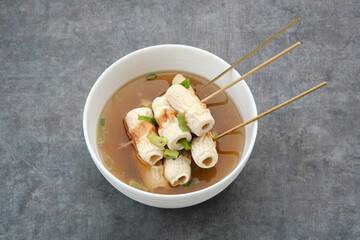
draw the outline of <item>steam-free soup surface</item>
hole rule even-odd
[[[119,146],[131,140],[127,132],[123,121],[127,113],[131,110],[138,107],[151,104],[152,100],[161,95],[168,89],[174,76],[179,73],[190,79],[191,85],[196,89],[200,89],[208,80],[196,75],[184,72],[169,71],[167,72],[157,72],[156,75],[144,75],[132,80],[117,90],[114,94],[107,102],[100,116],[98,130],[97,139],[99,152],[105,167],[116,177],[125,183],[137,188],[149,191],[144,184],[142,177],[145,171],[148,171],[150,166],[139,159],[134,146],[130,144],[126,147],[118,149]],[[218,163],[213,167],[209,169],[200,169],[192,160],[191,167],[192,171],[191,176],[191,181],[183,186],[154,189],[154,193],[167,194],[179,194],[191,192],[205,188],[219,181],[229,174],[237,165],[243,150],[245,134],[243,128],[220,139],[217,143],[217,151],[219,155]],[[219,133],[224,131],[241,123],[242,120],[237,108],[233,102],[224,92],[206,103],[209,109],[216,122],[213,131]],[[202,99],[219,89],[214,83],[200,93],[199,97]]]

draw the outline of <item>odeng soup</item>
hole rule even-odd
[[[210,168],[201,168],[191,160],[191,177],[189,181],[179,186],[173,187],[166,181],[162,181],[157,187],[153,187],[151,178],[154,177],[153,171],[154,167],[142,161],[137,151],[136,147],[132,144],[119,148],[131,140],[124,119],[128,112],[136,108],[150,106],[154,99],[164,94],[171,85],[174,76],[180,72],[170,71],[147,74],[134,79],[129,82],[116,91],[110,99],[106,103],[99,119],[97,137],[98,148],[104,166],[116,177],[125,183],[133,187],[146,191],[162,194],[181,194],[196,191],[207,187],[221,180],[235,168],[239,161],[243,150],[245,133],[243,129],[238,130],[222,138],[216,142],[216,148],[218,155],[218,161],[216,165]],[[207,106],[215,120],[215,124],[211,131],[219,133],[224,131],[242,122],[241,116],[237,108],[233,102],[225,93],[221,93],[210,101],[207,102]],[[190,84],[194,89],[199,88],[205,84],[208,80],[194,74],[181,72],[181,74],[190,80]],[[218,87],[212,84],[199,94],[200,99],[216,91]],[[160,160],[155,166],[161,165],[164,160]],[[181,154],[187,154],[186,151],[181,151]]]

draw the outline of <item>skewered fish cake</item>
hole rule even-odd
[[[190,157],[185,151],[184,153],[180,155],[177,159],[165,159],[164,166],[164,174],[167,180],[170,182],[171,186],[176,187],[174,186],[182,185],[189,181],[191,173],[191,168],[190,166],[191,162]]]
[[[215,122],[214,118],[211,115],[210,110],[206,108],[206,105],[197,100],[197,97],[192,94],[183,86],[178,84],[174,84],[166,90],[165,96],[170,104],[177,112],[181,113],[185,113],[185,117],[188,126],[191,132],[198,136],[202,136],[207,132],[211,130]]]
[[[172,85],[176,84],[180,84],[185,80],[187,79],[181,74],[176,74],[172,81]],[[189,86],[188,91],[191,93],[195,96],[195,92],[193,88],[191,87],[193,86]],[[195,98],[200,101],[197,97]]]
[[[163,188],[170,187],[168,182],[165,178],[163,173],[164,171],[164,165],[160,162],[162,161],[158,161],[155,165],[151,166],[150,167],[147,171],[144,172],[143,176],[143,180],[145,184],[150,191],[153,191],[158,188]]]
[[[192,142],[191,154],[194,161],[199,167],[204,168],[208,168],[212,167],[217,163],[218,159],[218,154],[216,150],[216,144],[213,140],[210,131],[203,136],[199,137],[195,137]]]
[[[157,135],[156,129],[154,125],[148,122],[138,120],[138,116],[141,115],[151,117],[153,117],[153,114],[150,108],[144,108],[137,108],[132,110],[128,112],[125,118],[126,123],[130,134],[137,148],[139,154],[142,159],[143,160],[151,165],[153,165],[157,162],[163,158],[162,149],[150,143],[148,136],[151,134]]]
[[[218,157],[218,155],[216,149],[216,144],[213,142],[211,133],[209,132],[204,135],[205,136],[199,137],[195,137],[193,143],[192,151],[191,149],[193,159],[198,166],[202,168],[209,168],[213,166],[217,163]],[[172,84],[182,84],[180,83],[187,79],[181,74],[177,74],[172,80]],[[196,96],[194,91],[192,87],[190,86],[189,86],[188,90],[193,96],[194,94],[195,99],[200,101]]]
[[[164,137],[168,140],[167,144],[169,149],[174,150],[180,150],[184,148],[179,140],[185,138],[189,143],[191,140],[191,135],[189,131],[182,131],[179,126],[177,118],[177,112],[171,107],[166,98],[163,96],[161,97],[157,97],[153,102],[152,106],[156,120],[159,125],[158,132],[160,136]]]

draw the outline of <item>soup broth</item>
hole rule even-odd
[[[149,171],[150,165],[142,161],[137,154],[135,146],[131,144],[120,149],[119,146],[132,140],[127,133],[124,121],[125,115],[132,109],[142,106],[150,105],[155,98],[165,93],[171,85],[172,80],[176,74],[180,73],[190,80],[191,85],[196,89],[198,89],[209,81],[199,76],[187,72],[167,71],[154,74],[140,76],[132,80],[117,90],[107,102],[100,116],[97,135],[98,150],[104,165],[113,175],[125,183],[145,191],[150,191],[146,186],[142,178],[146,171]],[[191,167],[191,179],[187,184],[175,187],[158,188],[151,192],[162,194],[181,194],[196,191],[207,187],[219,181],[229,174],[238,164],[243,150],[245,133],[244,129],[240,129],[222,138],[217,141],[217,151],[219,156],[218,163],[213,167],[209,169],[205,169],[199,168],[192,160]],[[207,106],[215,120],[213,131],[220,133],[242,122],[241,116],[236,106],[226,93],[222,93],[207,102]],[[214,83],[199,94],[200,100],[219,89]]]

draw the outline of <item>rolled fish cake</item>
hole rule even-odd
[[[145,184],[150,191],[154,191],[156,189],[161,188],[165,188],[170,187],[168,182],[165,178],[163,172],[164,174],[164,167],[161,161],[158,161],[155,165],[151,166],[148,167],[147,170],[142,173],[143,180]]]
[[[161,96],[163,97],[158,97],[153,101],[152,106],[156,120],[159,125],[158,132],[160,136],[165,137],[168,141],[167,145],[169,149],[174,150],[180,150],[184,148],[179,140],[185,138],[189,143],[191,140],[191,133],[188,131],[182,131],[179,126],[177,118],[177,112],[171,107],[166,98],[167,97]]]
[[[176,74],[172,81],[172,85],[176,84],[180,84],[185,80],[187,79],[181,74],[177,74],[177,76]],[[193,90],[192,86],[189,86],[188,91],[191,93],[195,96],[196,96],[195,93],[194,88]],[[200,101],[197,97],[195,98]]]
[[[218,159],[218,154],[216,150],[216,144],[213,140],[210,131],[203,136],[199,137],[195,137],[192,142],[191,153],[192,157],[194,161],[199,167],[204,168],[210,168],[212,167],[217,163]]]
[[[203,136],[206,132],[210,131],[215,123],[215,121],[211,114],[209,109],[206,108],[206,105],[200,102],[195,95],[191,94],[186,88],[179,84],[175,84],[170,86],[166,92],[165,96],[172,107],[179,113],[185,113],[185,118],[188,126],[191,132],[198,136]]]
[[[162,149],[154,145],[149,141],[148,136],[151,134],[158,135],[155,126],[149,122],[143,121],[138,120],[138,116],[141,115],[151,117],[153,117],[153,114],[150,108],[137,108],[132,110],[128,112],[125,118],[125,121],[127,125],[129,133],[131,136],[137,148],[139,156],[146,162],[153,166],[157,162],[163,158],[163,153]]]
[[[177,159],[165,159],[164,166],[164,174],[166,179],[170,182],[171,186],[176,187],[174,186],[182,185],[189,181],[191,174],[191,168],[190,166],[191,162],[190,157],[185,151],[184,153],[180,155]]]

